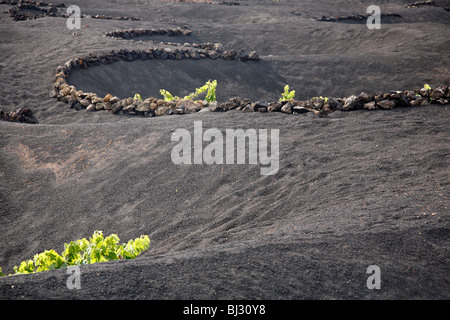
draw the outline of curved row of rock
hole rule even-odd
[[[73,70],[79,69],[101,64],[109,64],[121,60],[130,61],[137,60],[158,59],[163,60],[170,59],[174,60],[191,59],[202,59],[206,58],[217,59],[246,61],[251,60],[258,61],[259,57],[254,51],[247,53],[243,50],[239,51],[233,50],[223,50],[219,44],[211,44],[211,47],[217,50],[186,48],[152,48],[145,50],[130,50],[124,49],[103,54],[88,54],[87,56],[69,60],[63,66],[58,66],[53,87],[50,96],[66,103],[72,108],[79,110],[85,109],[89,111],[108,110],[114,113],[125,113],[151,116],[175,113],[182,113],[181,109],[187,112],[195,112],[207,106],[212,107],[214,104],[209,105],[203,102],[186,101],[183,106],[179,105],[178,101],[165,101],[161,99],[153,98],[149,98],[143,101],[132,98],[120,99],[109,94],[104,97],[99,97],[94,93],[85,93],[68,84],[66,80]]]
[[[187,27],[178,27],[174,28],[159,28],[145,29],[143,28],[137,29],[119,30],[103,33],[102,37],[111,37],[117,39],[132,39],[145,36],[156,36],[160,35],[172,37],[178,37],[176,36],[185,37],[190,36],[193,32]],[[169,42],[151,40],[150,42],[155,45],[171,46],[188,48],[203,49],[211,52],[199,52],[199,58],[202,53],[211,58],[217,58],[222,57],[227,60],[231,60],[235,58],[233,51],[225,51],[222,47],[222,43],[191,43]],[[250,53],[248,57],[244,56],[246,55],[245,51],[240,50],[237,54],[238,59],[242,61],[245,59],[250,60],[258,60],[258,57],[254,51]],[[193,55],[195,59],[196,54],[191,52]],[[183,50],[178,52],[183,53]]]
[[[290,114],[291,113],[295,114],[309,112],[313,112],[318,115],[325,116],[329,113],[335,111],[349,111],[361,109],[372,110],[386,110],[398,107],[406,107],[427,105],[431,103],[444,105],[449,103],[450,97],[450,91],[448,86],[444,86],[433,89],[421,89],[397,91],[393,90],[385,93],[375,94],[370,94],[363,92],[358,95],[353,95],[343,98],[315,97],[305,101],[278,101],[267,104],[267,111],[271,112],[275,111],[279,111]],[[253,111],[260,111],[257,103],[250,105],[254,107]]]
[[[11,17],[16,21],[31,20],[44,17],[45,16],[55,17],[58,16],[63,16],[58,12],[58,8],[64,8],[68,7],[63,3],[57,4],[48,4],[43,2],[26,0],[14,1],[6,1],[2,0],[4,1],[0,1],[0,4],[9,4],[14,5],[9,11]]]
[[[108,94],[104,97],[100,97],[95,93],[82,92],[66,82],[67,78],[73,70],[99,64],[106,64],[121,60],[148,59],[199,59],[204,58],[241,59],[244,51],[239,52],[232,50],[218,52],[204,49],[200,50],[169,48],[151,48],[147,50],[120,50],[98,55],[90,54],[85,57],[69,60],[63,66],[58,66],[51,97],[67,103],[71,109],[93,111],[106,110],[116,114],[123,114],[149,116],[156,116],[192,113],[206,111],[227,111],[235,109],[245,112],[282,112],[288,114],[295,114],[311,112],[320,116],[325,116],[329,113],[337,110],[346,111],[361,109],[373,110],[425,105],[430,103],[447,104],[450,98],[450,91],[448,86],[431,89],[422,89],[399,91],[391,91],[380,94],[371,94],[363,93],[344,98],[315,97],[305,101],[295,101],[297,100],[268,102],[260,101],[254,102],[249,99],[236,97],[224,103],[187,100],[183,99],[168,101],[152,97],[142,100],[129,97],[124,99]],[[250,55],[254,60],[258,60],[256,53]]]

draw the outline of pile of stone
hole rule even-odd
[[[314,20],[318,21],[336,22],[343,21],[365,22],[366,22],[370,16],[371,15],[349,15],[345,16],[335,16],[329,17],[323,16]],[[385,13],[387,14],[382,13],[380,18],[389,17],[401,17],[401,15],[396,13]]]
[[[7,120],[5,121],[17,122],[33,124],[37,124],[38,122],[33,113],[31,109],[27,107],[23,107],[25,108],[19,108],[15,110],[9,112],[3,111],[0,107],[0,119]]]

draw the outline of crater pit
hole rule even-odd
[[[171,94],[182,97],[194,91],[210,80],[217,80],[216,96],[218,101],[225,101],[235,96],[247,97],[251,99],[274,100],[279,96],[285,83],[283,78],[271,67],[269,62],[261,61],[257,62],[253,61],[243,62],[235,60],[229,61],[221,59],[194,59],[172,60],[153,59],[149,60],[121,61],[111,64],[95,66],[91,68],[75,70],[68,79],[68,84],[73,85],[79,90],[96,93],[100,96],[104,96],[109,93],[122,99],[133,96],[138,93],[143,97],[161,97],[160,89],[168,90]]]

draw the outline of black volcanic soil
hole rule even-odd
[[[94,230],[117,234],[123,242],[147,233],[151,240],[150,249],[135,260],[108,262],[81,267],[81,290],[68,290],[66,269],[0,278],[0,299],[322,299],[450,299],[449,257],[450,129],[449,104],[373,111],[334,112],[324,119],[311,115],[288,115],[280,113],[204,112],[190,115],[143,118],[97,112],[76,111],[49,96],[56,67],[74,57],[124,48],[147,48],[149,41],[123,40],[101,37],[102,33],[120,29],[189,26],[197,42],[221,42],[226,49],[256,50],[262,61],[146,61],[122,62],[75,71],[67,81],[79,89],[123,97],[135,95],[156,96],[162,87],[179,96],[211,79],[218,79],[218,98],[221,103],[234,96],[277,101],[285,83],[297,92],[296,99],[307,99],[315,96],[342,97],[354,94],[420,88],[426,83],[434,87],[450,83],[449,39],[450,13],[440,7],[404,8],[408,1],[391,1],[380,4],[382,12],[396,12],[402,17],[390,17],[380,30],[370,30],[363,24],[314,21],[321,16],[365,14],[369,2],[353,1],[241,1],[239,6],[153,1],[74,1],[86,15],[137,16],[143,21],[124,21],[84,18],[81,30],[68,30],[65,19],[51,17],[15,22],[8,16],[9,5],[0,5],[0,105],[5,111],[28,105],[40,122],[36,126],[0,121],[0,266],[7,275],[22,261],[49,248],[61,252],[65,242],[91,236]],[[260,165],[175,165],[171,160],[173,129],[186,128],[193,134],[194,121],[202,120],[203,129],[280,129],[280,168],[275,176],[260,176]],[[381,290],[368,290],[366,269],[375,264],[381,269]],[[171,37],[168,41],[184,43],[183,37]],[[436,1],[441,7],[449,7],[449,1]]]

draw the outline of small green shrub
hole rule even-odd
[[[123,244],[119,244],[120,240],[116,234],[112,234],[108,237],[104,237],[102,231],[95,231],[93,235],[88,240],[84,238],[64,244],[64,250],[60,255],[54,250],[47,250],[41,253],[35,255],[33,259],[22,261],[19,267],[15,266],[13,269],[15,274],[32,273],[62,268],[74,265],[82,265],[113,260],[124,259],[133,259],[143,252],[148,250],[150,241],[146,235],[140,237]],[[5,276],[2,272],[0,267],[0,276]]]
[[[175,99],[179,99],[179,97],[177,96],[174,97],[171,93],[163,89],[162,90],[161,88],[160,93],[164,98],[164,101],[170,101]]]
[[[140,95],[141,94],[136,93],[134,97],[134,99],[139,99],[137,100],[143,101]]]
[[[293,100],[295,96],[295,90],[289,91],[289,85],[286,85],[284,88],[284,92],[282,93],[282,97],[278,100],[281,101],[286,101]]]
[[[195,92],[190,94],[190,95],[184,97],[184,99],[189,99],[193,100],[201,94],[206,93],[205,100],[209,102],[216,101],[216,93],[215,93],[217,85],[217,80],[212,81],[211,83],[210,79],[205,85],[199,88],[195,89]]]
[[[431,88],[432,89],[430,85],[426,84],[424,84],[423,90],[425,90],[428,92],[424,94],[427,96],[428,96],[429,101],[432,102],[433,102],[433,99],[430,95],[429,97],[430,93]]]
[[[212,80],[214,81],[208,80],[202,87],[198,88],[196,88],[194,92],[184,97],[183,99],[188,99],[193,100],[199,96],[201,94],[202,94],[206,93],[205,100],[209,102],[216,101],[216,94],[217,80]],[[168,101],[181,99],[177,96],[173,96],[169,91],[162,89],[161,88],[160,93],[164,98],[164,101]]]

